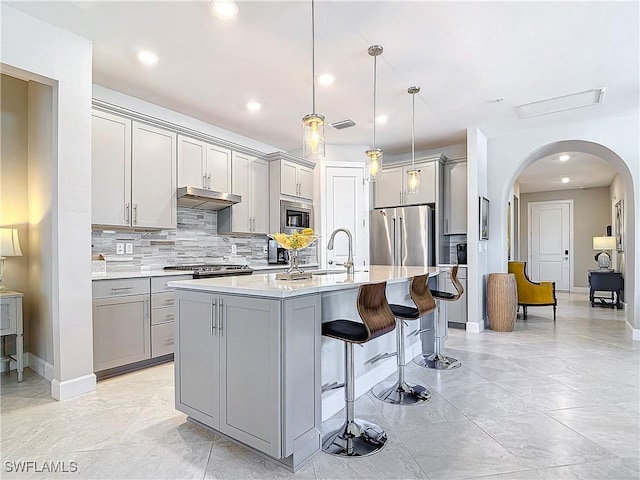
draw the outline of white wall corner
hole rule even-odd
[[[95,374],[91,374],[60,382],[59,380],[55,379],[51,381],[51,396],[55,399],[61,401],[66,400],[81,395],[95,391],[97,382]]]
[[[481,333],[485,328],[485,323],[484,319],[480,322],[466,322],[465,326],[466,330],[466,332],[471,333]]]
[[[635,341],[640,342],[640,329],[636,328],[635,328],[630,324],[628,320],[625,323],[628,329],[630,329],[632,333],[632,340]]]

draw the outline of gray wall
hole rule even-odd
[[[588,270],[598,268],[594,258],[595,253],[592,247],[592,237],[606,235],[606,226],[611,224],[610,190],[608,186],[598,188],[567,190],[531,193],[522,193],[520,199],[520,215],[521,241],[520,246],[521,260],[527,261],[528,253],[528,204],[532,202],[538,202],[560,200],[573,200],[574,216],[574,287],[588,287]]]

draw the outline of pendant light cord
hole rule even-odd
[[[312,27],[312,100],[313,103],[312,108],[312,113],[314,114],[316,113],[315,108],[316,103],[315,88],[315,13],[314,0],[311,0],[311,5]]]
[[[377,148],[376,147],[376,101],[377,79],[377,55],[374,55],[374,68],[373,103],[373,118],[374,122],[373,127],[373,149]]]
[[[415,93],[412,93],[412,167],[415,167]]]

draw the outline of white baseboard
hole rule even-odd
[[[54,378],[51,383],[51,393],[53,398],[60,401],[75,397],[87,393],[91,392],[96,390],[96,375],[92,373],[87,375],[86,375],[69,380],[66,380],[61,382]]]
[[[588,294],[590,290],[589,287],[578,287],[575,286],[571,287],[571,293],[583,293]]]
[[[466,331],[470,333],[481,333],[485,328],[485,323],[483,320],[481,323],[475,322],[471,322],[467,321],[465,325]]]
[[[629,330],[630,329],[632,332],[632,340],[640,342],[640,329],[635,328],[627,321],[625,322]]]
[[[26,352],[24,356],[25,365],[32,369],[34,372],[43,377],[48,381],[52,381],[54,377],[55,371],[53,365],[43,360],[34,354],[30,352]]]

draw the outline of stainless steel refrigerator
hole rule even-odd
[[[435,266],[435,211],[430,206],[424,205],[414,206],[377,209],[371,210],[370,227],[370,264],[375,265],[424,266]]]

